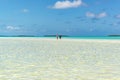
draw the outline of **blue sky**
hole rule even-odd
[[[120,34],[120,4],[120,0],[0,0],[0,35],[38,35],[40,36],[50,34],[54,34],[58,33],[59,34],[63,34],[75,36],[105,36],[111,34]]]

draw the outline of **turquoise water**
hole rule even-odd
[[[76,39],[108,39],[112,40],[115,39],[119,40],[120,38],[120,37],[106,37],[108,36],[100,37],[81,37],[77,36],[79,37],[66,37],[64,38]]]
[[[81,36],[83,37],[79,36],[72,36],[70,37],[62,37],[62,39],[100,39],[113,40],[120,40],[120,37],[115,37],[103,36],[99,37],[101,36],[97,37],[98,36],[93,37]],[[35,38],[46,39],[50,38],[51,39],[56,39],[56,37],[46,37],[39,36],[35,37],[0,37],[1,38]]]
[[[101,39],[114,40],[120,40],[120,37],[110,37],[106,36],[98,37],[86,37],[88,36],[82,37],[78,36],[74,37],[75,36],[71,37],[62,37],[62,39]],[[57,37],[37,37],[40,38],[49,38],[53,39]]]

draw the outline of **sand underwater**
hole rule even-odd
[[[120,80],[120,41],[118,40],[92,40],[82,39],[78,40],[72,39],[65,39],[59,40],[53,39],[49,39],[29,38],[0,38],[0,80]]]

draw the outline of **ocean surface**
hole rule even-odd
[[[120,38],[119,36],[114,37],[112,36],[92,36],[94,37],[90,36],[73,36],[69,37],[62,37],[62,39],[102,39],[115,40],[113,39],[119,40]],[[55,39],[57,37],[35,37],[38,38],[48,38]]]
[[[62,37],[62,39],[101,39],[114,40],[119,40],[120,38],[120,36],[73,36],[69,37]],[[47,39],[47,38],[52,39],[56,39],[56,37],[47,37],[38,36],[34,37],[0,37],[1,38],[34,38]]]
[[[64,37],[62,38],[71,39],[105,39],[112,40],[116,39],[119,40],[120,38],[120,37],[111,37],[107,36],[97,37],[81,37],[77,36],[79,37]]]
[[[112,40],[120,40],[120,37],[118,36],[115,37],[111,36],[92,36],[94,37],[90,36],[81,36],[83,37],[79,36],[73,36],[69,37],[62,37],[62,39],[99,39]],[[48,39],[56,39],[56,37],[45,37],[41,36],[37,36],[35,37],[0,37],[1,38],[35,38],[46,39],[50,38]]]
[[[110,39],[105,40],[97,39],[92,40],[81,38],[77,38],[81,40],[79,40],[65,39],[60,40],[56,40],[55,37],[52,39],[46,37],[46,39],[42,37],[6,37],[2,38],[0,38],[0,80],[120,80],[120,41],[115,39],[116,40]],[[92,38],[90,38],[90,39],[94,39]]]

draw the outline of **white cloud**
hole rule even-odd
[[[24,9],[23,8],[22,12],[26,13],[30,11],[28,9]]]
[[[21,28],[17,27],[11,26],[6,26],[6,29],[9,30],[19,30]]]
[[[95,16],[98,18],[102,18],[107,16],[107,13],[105,12],[101,12],[103,13],[99,13],[99,14]]]
[[[88,12],[87,11],[86,16],[90,18],[94,18],[96,15],[94,13]]]
[[[107,16],[107,14],[108,13],[104,12],[97,14],[91,12],[87,12],[86,15],[86,17],[93,18],[99,18],[97,19],[102,18],[103,18]]]
[[[82,0],[75,0],[71,1],[69,0],[65,0],[63,1],[58,1],[50,8],[57,9],[63,9],[72,8],[76,8],[82,5],[83,4]]]

